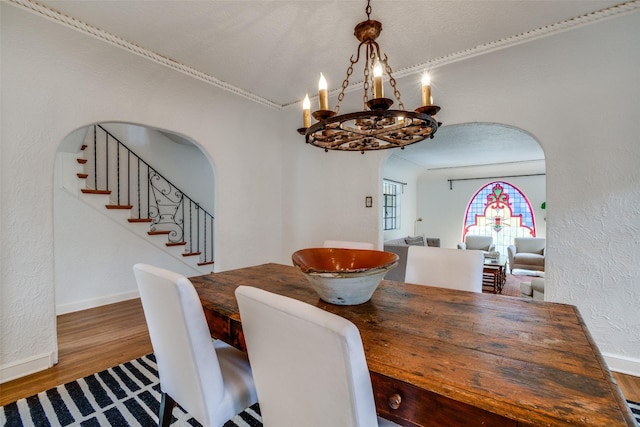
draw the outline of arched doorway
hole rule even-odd
[[[194,141],[171,132],[128,123],[101,123],[80,128],[68,135],[59,145],[55,165],[54,206],[54,242],[56,313],[61,314],[85,309],[137,297],[137,289],[131,268],[137,261],[160,265],[187,276],[209,273],[212,269],[209,265],[199,266],[199,259],[183,255],[200,249],[189,249],[180,242],[194,240],[193,236],[176,234],[175,246],[167,234],[150,235],[155,222],[129,221],[141,216],[149,220],[155,215],[156,223],[163,220],[160,212],[143,211],[141,215],[137,215],[138,206],[149,205],[154,193],[165,193],[166,200],[175,199],[177,204],[168,207],[176,213],[173,227],[186,229],[191,210],[181,208],[188,205],[180,201],[192,200],[209,212],[214,212],[214,171],[211,162]],[[84,193],[83,188],[104,190],[103,171],[97,179],[93,177],[95,167],[86,169],[80,161],[91,163],[107,163],[110,172],[106,172],[106,182],[111,195]],[[210,221],[206,233],[206,251],[213,251],[213,225]],[[86,146],[101,143],[100,139],[107,139],[106,148],[94,149]],[[148,182],[159,180],[158,176],[162,176],[161,185],[147,186]],[[135,186],[142,189],[142,196],[135,194]]]
[[[403,197],[413,198],[412,202],[404,204],[414,209],[406,218],[398,235],[405,236],[415,234],[439,238],[443,247],[455,248],[461,239],[460,225],[470,200],[480,187],[493,181],[507,180],[522,189],[528,195],[537,218],[545,217],[539,206],[546,198],[546,182],[544,153],[538,141],[527,131],[508,125],[496,123],[464,123],[444,126],[438,131],[434,139],[421,142],[407,147],[403,150],[391,150],[382,168],[382,177],[405,182]],[[546,224],[542,220],[538,225],[538,235],[542,237],[546,232]]]

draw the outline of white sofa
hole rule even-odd
[[[405,277],[407,259],[408,249],[410,245],[425,246],[438,247],[440,247],[440,240],[441,239],[421,236],[409,236],[401,238],[390,240],[384,242],[384,251],[397,254],[399,258],[397,267],[388,271],[384,278],[387,280],[400,281],[404,281]]]

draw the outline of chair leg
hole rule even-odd
[[[173,408],[177,405],[173,398],[163,391],[162,394],[159,412],[159,427],[169,427],[172,417]]]

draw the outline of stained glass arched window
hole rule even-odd
[[[495,181],[486,185],[476,192],[467,207],[462,236],[462,242],[466,235],[481,235],[492,236],[497,250],[503,255],[507,255],[507,246],[513,244],[513,237],[536,237],[535,221],[532,209],[528,199],[518,188],[509,183],[502,181]]]

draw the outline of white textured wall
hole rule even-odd
[[[84,202],[66,189],[57,189],[55,195],[55,215],[63,220],[56,220],[54,229],[55,255],[55,294],[56,314],[61,314],[137,297],[137,286],[131,268],[134,263],[141,262],[161,266],[189,277],[205,273],[190,265],[189,258],[172,256],[149,240],[156,239],[159,246],[166,241],[166,236],[144,236],[144,229],[148,230],[148,224],[129,224],[125,218],[125,212],[116,212],[116,217],[121,217],[119,222],[106,215],[112,213],[101,206],[95,207]],[[140,227],[140,234],[132,233],[127,227]],[[183,247],[178,247],[173,252],[177,254]],[[89,197],[104,197],[92,195]]]
[[[2,236],[0,285],[1,293],[0,380],[46,367],[56,356],[54,272],[53,183],[56,150],[67,135],[78,128],[96,122],[117,121],[134,123],[175,132],[198,142],[212,161],[216,174],[216,271],[271,261],[280,261],[282,231],[280,189],[282,180],[278,121],[280,112],[259,105],[175,72],[142,58],[24,11],[13,5],[1,2],[2,57],[2,134],[0,231]],[[81,261],[90,264],[103,255],[86,254]],[[131,265],[113,266],[130,271]]]

